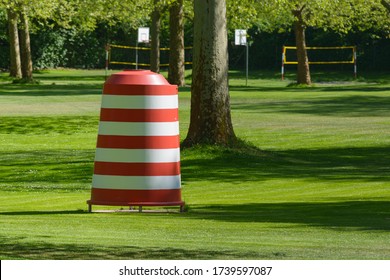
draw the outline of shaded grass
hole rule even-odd
[[[182,172],[183,180],[198,181],[196,180],[238,182],[251,181],[256,182],[279,178],[287,179],[302,178],[314,180],[324,180],[375,181],[388,182],[390,179],[390,146],[383,147],[364,147],[342,148],[302,149],[270,152],[260,150],[255,154],[251,152],[241,151],[236,151],[231,149],[201,148],[189,152],[185,150],[183,152],[184,157],[182,161]]]
[[[199,205],[192,207],[191,212],[180,215],[165,214],[125,214],[121,213],[103,214],[90,214],[80,210],[22,211],[15,210],[0,214],[1,219],[8,222],[10,226],[18,225],[22,220],[24,224],[18,226],[19,232],[9,236],[0,236],[3,245],[0,249],[0,255],[7,259],[182,259],[361,259],[388,259],[389,203],[385,201],[342,201],[329,203],[265,203],[214,205]],[[151,239],[152,235],[158,239]]]
[[[389,110],[390,106],[390,96],[360,95],[354,95],[342,96],[339,90],[340,96],[324,97],[320,96],[316,96],[299,100],[266,100],[253,103],[244,102],[240,103],[235,102],[232,106],[233,110],[257,111],[261,111],[261,113],[273,113],[277,112],[284,113],[307,114],[313,115],[334,116],[363,117],[362,118],[372,116],[386,116],[390,114]],[[390,92],[390,88],[388,89],[375,89],[381,92],[386,91]],[[364,93],[369,93],[371,89],[367,89]],[[348,91],[354,91],[350,89]]]
[[[97,117],[78,116],[46,116],[36,117],[30,116],[28,117],[0,117],[0,130],[2,134],[20,134],[24,135],[29,134],[39,135],[40,134],[44,135],[49,134],[62,134],[67,135],[83,133],[97,133],[98,119]]]
[[[94,150],[63,150],[55,151],[49,150],[47,151],[42,150],[38,151],[22,151],[9,153],[3,152],[0,153],[0,171],[2,175],[0,186],[3,191],[50,191],[77,191],[89,189],[93,166]]]
[[[131,260],[144,259],[164,260],[169,259],[173,260],[184,259],[241,259],[248,258],[252,259],[265,258],[271,257],[265,254],[253,252],[249,254],[226,250],[195,250],[180,248],[142,247],[125,245],[120,247],[98,247],[79,244],[79,245],[71,243],[58,245],[50,243],[42,242],[30,243],[20,242],[20,240],[4,239],[0,238],[2,245],[2,249],[0,249],[0,254],[6,259],[46,259],[53,260],[57,259],[61,260],[94,259],[110,259],[114,260],[123,259]]]
[[[319,227],[331,228],[334,230],[348,231],[355,230],[370,231],[374,230],[386,232],[390,230],[390,201],[341,201],[343,202],[291,203],[293,202],[281,203],[258,203],[231,205],[214,205],[199,207],[196,210],[195,218],[200,219],[209,219],[227,222],[257,223],[298,224],[302,224]]]
[[[2,85],[0,89],[0,96],[31,96],[29,97],[39,96],[43,97],[48,96],[69,96],[93,94],[101,94],[101,87],[103,83],[98,83],[94,84],[75,84],[77,85],[69,84],[58,85],[54,84],[32,85],[14,85],[12,84]]]

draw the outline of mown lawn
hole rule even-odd
[[[186,214],[175,211],[154,213],[88,213],[85,201],[89,199],[104,71],[53,70],[37,73],[38,85],[12,85],[4,73],[0,77],[0,259],[390,259],[390,74],[369,75],[354,81],[339,73],[315,73],[314,78],[317,83],[313,88],[288,87],[289,81],[280,81],[279,77],[271,73],[252,73],[247,88],[242,74],[232,71],[230,83],[232,111],[235,132],[247,146],[235,149],[204,147],[181,150],[183,196],[188,208]],[[190,88],[186,87],[180,90],[180,131],[183,140],[189,124]],[[118,209],[97,206],[93,209]]]

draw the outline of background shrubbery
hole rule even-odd
[[[73,68],[104,68],[105,62],[104,46],[108,43],[135,46],[137,30],[127,26],[111,26],[101,23],[93,31],[82,31],[75,28],[67,29],[60,27],[43,27],[33,30],[31,37],[31,43],[34,68],[39,69],[64,67]],[[372,31],[353,31],[343,36],[331,31],[326,32],[320,29],[308,28],[306,34],[308,46],[343,46],[356,45],[358,49],[358,64],[359,70],[374,71],[390,70],[388,62],[390,60],[390,39],[384,34]],[[256,28],[252,28],[248,32],[251,41],[249,67],[254,70],[266,69],[275,70],[280,69],[282,45],[295,45],[295,38],[293,32],[280,33],[276,32],[270,33],[261,31]],[[234,30],[229,33],[229,60],[231,69],[245,69],[245,47],[239,46],[234,46]],[[9,49],[6,19],[5,15],[0,13],[0,68],[9,69]],[[161,47],[169,47],[169,35],[167,26],[163,26],[161,42]],[[192,45],[192,25],[187,23],[185,34],[186,47]],[[134,61],[133,54],[118,51],[115,55],[122,56],[121,60]],[[167,54],[162,51],[162,63],[167,63]],[[330,67],[345,68],[350,69],[350,65],[338,65]],[[142,52],[143,58],[148,63],[148,53]],[[322,68],[329,67],[321,65]]]

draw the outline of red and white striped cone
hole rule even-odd
[[[144,206],[162,206],[179,205],[182,212],[184,203],[181,199],[180,159],[180,144],[178,114],[178,91],[177,86],[169,84],[163,76],[146,70],[128,70],[113,75],[105,82],[103,91],[98,135],[91,194],[91,199],[87,201],[90,212],[93,205]]]

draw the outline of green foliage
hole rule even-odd
[[[321,28],[325,30],[330,29],[342,33],[346,33],[353,28],[357,28],[360,30],[374,29],[379,30],[384,29],[389,31],[389,26],[390,20],[379,0],[365,1],[367,0],[347,0],[343,1],[335,0],[266,0],[262,1],[256,1],[256,6],[258,10],[259,14],[258,26],[264,30],[277,30],[284,31],[290,28],[295,20],[292,11],[296,9],[302,9],[303,13],[303,19],[307,27],[312,27]]]
[[[294,44],[294,36],[289,32],[294,19],[290,9],[296,4],[306,4],[306,16],[309,26],[307,30],[307,45],[323,46],[328,45],[358,45],[358,69],[383,70],[389,69],[387,63],[390,31],[389,14],[379,0],[318,1],[254,0],[236,1],[228,0],[229,41],[233,41],[234,28],[248,28],[249,40],[254,43],[250,48],[250,57],[249,66],[253,69],[275,69],[280,67],[281,47],[286,44]],[[140,26],[148,26],[150,12],[153,6],[151,0],[136,1],[132,0],[115,1],[101,0],[97,1],[91,0],[84,1],[76,0],[51,0],[45,1],[29,0],[29,12],[32,32],[31,37],[34,68],[39,69],[61,67],[103,68],[104,64],[104,44],[115,43],[122,45],[135,45],[136,29]],[[9,68],[9,53],[5,7],[17,7],[14,3],[27,3],[26,1],[2,0],[0,4],[0,69]],[[193,14],[193,1],[186,0],[185,5],[185,45],[191,47],[193,38],[192,22]],[[245,48],[229,45],[230,68],[236,69],[245,68]],[[165,9],[163,18],[161,44],[164,48],[168,46],[169,38],[167,15],[167,9]],[[169,1],[161,1],[166,6]],[[346,69],[346,66],[339,69]]]
[[[229,30],[240,29],[248,29],[252,27],[254,22],[258,16],[255,7],[255,0],[244,0],[240,1],[228,0],[226,4],[227,4],[227,21]]]
[[[34,51],[34,68],[39,69],[63,67],[78,68],[102,68],[104,64],[104,52],[105,38],[100,38],[98,32],[85,31],[74,29],[55,28],[51,29],[43,29],[38,33],[32,35],[32,46]]]
[[[66,30],[41,30],[40,32],[32,36],[32,48],[35,50],[33,60],[34,64],[34,68],[40,69],[47,68],[54,68],[64,66],[68,63],[66,58],[68,50],[65,48],[66,38]]]

